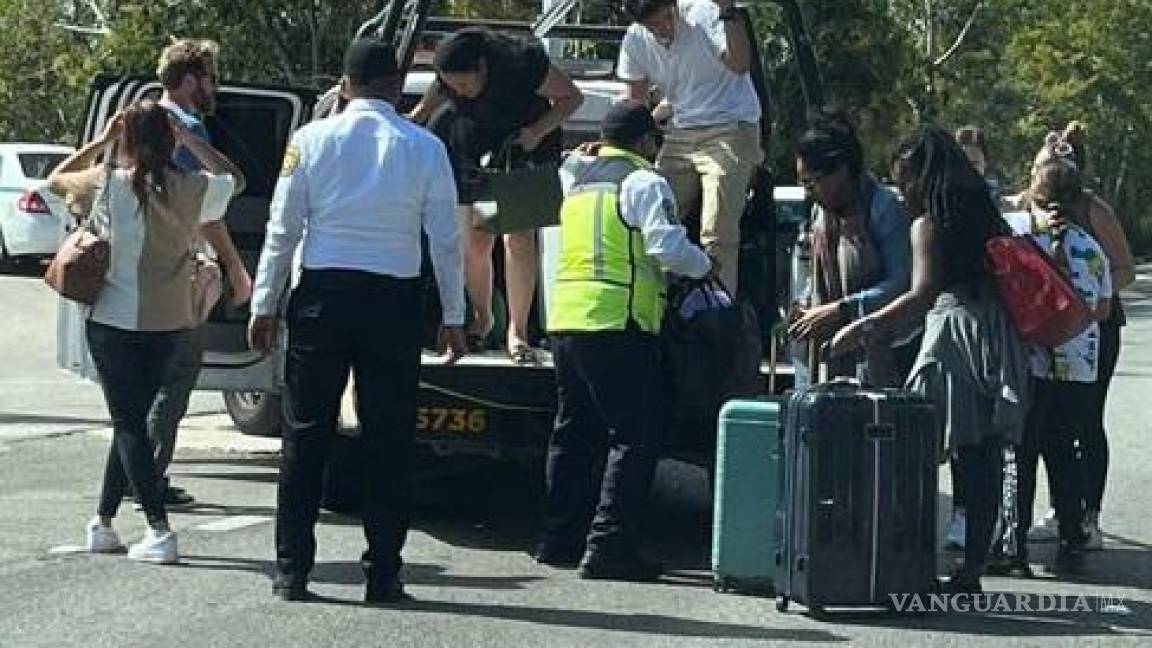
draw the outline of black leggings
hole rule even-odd
[[[192,333],[188,330],[157,332],[123,330],[88,320],[86,333],[92,356],[98,372],[113,425],[113,441],[108,455],[98,510],[98,515],[111,518],[116,515],[127,488],[130,483],[145,512],[148,522],[153,526],[166,522],[166,509],[159,488],[152,447],[147,435],[147,418],[159,391],[165,374],[179,346],[187,343]]]
[[[1062,541],[1080,538],[1084,511],[1081,478],[1078,468],[1075,443],[1082,431],[1090,425],[1092,413],[1091,406],[1094,387],[1092,383],[1062,382],[1033,379],[1033,400],[1025,428],[1023,441],[1016,455],[1018,471],[1017,528],[1018,555],[1026,556],[1026,537],[1032,521],[1039,458],[1043,456],[1049,480],[1049,487],[1057,517]]]
[[[1107,396],[1118,360],[1121,342],[1120,335],[1121,319],[1114,310],[1112,317],[1100,324],[1100,349],[1098,380],[1093,384],[1091,408],[1092,418],[1080,432],[1079,441],[1081,475],[1085,510],[1101,511],[1109,461],[1109,451],[1104,422]]]
[[[959,446],[957,460],[954,464],[957,471],[953,479],[966,495],[965,557],[963,571],[974,577],[979,577],[986,563],[1001,499],[1003,479],[1002,440],[998,437],[984,439],[979,445]]]

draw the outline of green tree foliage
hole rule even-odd
[[[1060,129],[1073,118],[1087,125],[1090,159],[1089,171],[1096,189],[1117,207],[1135,248],[1152,253],[1152,148],[1143,145],[1144,134],[1152,131],[1152,4],[1144,0],[954,0],[800,0],[831,102],[845,106],[857,119],[871,167],[880,175],[887,173],[887,156],[900,136],[921,123],[932,122],[950,129],[970,123],[982,127],[988,135],[994,169],[1011,188],[1023,188],[1030,163],[1048,130]],[[804,108],[779,15],[771,6],[755,4],[755,17],[773,92],[771,111],[776,135],[771,156],[782,182],[793,179],[791,148],[804,123]]]
[[[989,135],[993,165],[1010,186],[1019,188],[1026,179],[1027,168],[1046,131],[1078,119],[1087,126],[1094,186],[1118,208],[1136,245],[1152,252],[1152,150],[1143,141],[1152,128],[1152,2],[1135,0],[799,0],[830,99],[850,109],[859,123],[870,166],[883,176],[894,143],[918,124],[929,120],[949,128],[971,123],[983,127]],[[0,139],[73,142],[90,80],[96,72],[150,73],[158,50],[174,37],[211,37],[223,44],[222,72],[231,80],[327,88],[338,75],[342,50],[358,25],[381,9],[384,0],[0,0],[0,61]],[[805,108],[782,17],[773,2],[753,2],[752,8],[769,83],[774,137],[770,157],[782,183],[793,178],[792,145],[805,123]],[[436,0],[436,14],[528,21],[540,11],[537,0]],[[589,22],[609,17],[614,0],[583,0],[579,12]]]

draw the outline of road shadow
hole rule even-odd
[[[404,605],[404,611],[424,612],[458,616],[467,616],[563,627],[675,637],[793,642],[847,642],[847,637],[822,630],[791,628],[781,628],[703,621],[656,614],[610,613],[565,609],[452,602],[417,599]]]
[[[545,580],[544,576],[530,575],[475,576],[449,573],[442,565],[424,563],[406,563],[402,569],[404,583],[411,585],[489,590],[519,590],[536,581]],[[270,582],[275,572],[275,561],[203,555],[183,555],[180,564],[182,568],[199,570],[243,572],[267,576]],[[340,585],[363,585],[366,581],[359,561],[324,561],[316,563],[309,577],[310,583]]]
[[[1127,613],[1110,613],[1101,609],[1099,605],[1115,601],[1100,599],[1088,592],[1070,594],[1064,599],[1052,599],[1051,611],[1039,611],[1041,593],[1021,591],[987,591],[982,603],[977,605],[968,597],[960,610],[903,613],[846,611],[825,611],[820,620],[839,625],[895,629],[993,637],[1152,637],[1152,606],[1142,601],[1127,600],[1121,602],[1127,609]],[[1018,601],[1026,595],[1032,610],[1017,609]],[[1077,596],[1085,597],[1082,603]],[[926,609],[931,603],[924,602]]]
[[[110,426],[109,418],[96,418],[20,413],[15,414],[0,412],[0,425],[50,424],[63,424],[85,426],[84,429]]]
[[[441,601],[417,598],[388,607],[405,611],[481,618],[551,626],[679,637],[809,642],[846,642],[848,638],[824,630],[777,628],[689,619],[657,614],[613,613],[566,609]],[[407,585],[504,591],[521,589],[545,577],[535,575],[473,576],[451,574],[438,564],[408,563],[403,567],[403,579]],[[249,572],[271,577],[274,567],[273,561],[201,555],[186,555],[182,557],[181,569]],[[310,583],[360,586],[365,581],[358,561],[319,562],[312,571]],[[356,607],[370,607],[364,602],[314,595],[310,603]]]
[[[35,278],[42,278],[47,268],[47,262],[24,260],[16,261],[8,260],[10,261],[0,262],[0,276],[5,276]]]
[[[423,456],[415,472],[415,503],[412,527],[452,546],[493,551],[529,552],[533,549],[539,527],[544,481],[542,464],[469,457],[436,458]],[[663,461],[660,466],[647,514],[640,527],[646,554],[661,563],[669,575],[660,582],[680,586],[711,587],[712,505],[712,496],[707,469],[677,461]],[[266,455],[176,459],[179,464],[190,469],[182,474],[186,477],[271,484],[276,482],[278,458]],[[274,510],[198,504],[188,511],[205,515],[275,515]],[[360,521],[354,516],[324,512],[321,523],[355,527]],[[951,497],[941,493],[938,503],[942,539],[945,514],[951,510]],[[195,472],[196,465],[237,467],[236,471]],[[940,565],[946,565],[955,555],[942,553]],[[268,471],[248,470],[244,467],[274,468]]]

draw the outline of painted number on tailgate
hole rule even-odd
[[[416,428],[418,432],[433,433],[468,434],[478,435],[483,434],[487,427],[487,410],[479,409],[431,407],[420,407],[417,411],[417,417]]]

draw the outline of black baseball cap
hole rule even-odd
[[[644,136],[657,130],[657,125],[648,107],[642,103],[631,100],[623,100],[613,104],[608,110],[602,121],[601,128],[601,137],[608,141],[625,144],[635,143]]]
[[[344,73],[353,84],[363,84],[394,76],[398,73],[398,67],[396,53],[392,46],[380,40],[373,38],[360,38],[353,41],[346,50],[344,61]]]

